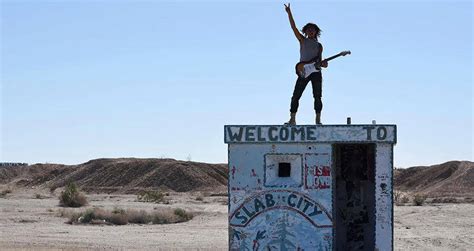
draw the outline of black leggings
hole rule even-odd
[[[321,99],[322,95],[322,76],[321,72],[314,72],[306,78],[298,77],[291,100],[291,104],[290,111],[292,113],[296,113],[298,109],[299,104],[299,100],[301,96],[309,81],[311,81],[314,100],[314,108],[317,113],[320,113],[323,107]]]

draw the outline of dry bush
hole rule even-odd
[[[424,203],[426,199],[426,196],[424,195],[419,194],[415,194],[413,200],[414,205],[418,206],[422,206]]]
[[[407,194],[399,190],[395,190],[394,193],[394,201],[397,206],[402,206],[407,203],[409,202],[409,198]]]
[[[191,220],[193,218],[193,214],[189,212],[187,212],[183,209],[179,208],[177,208],[174,210],[174,214],[178,217],[178,222],[183,222]]]
[[[394,190],[393,195],[395,203],[400,203],[400,199],[403,194],[400,190]]]
[[[199,195],[200,196],[198,196],[194,199],[197,201],[202,201],[205,199],[203,197]]]
[[[137,200],[140,201],[145,202],[149,202],[160,203],[169,204],[168,200],[164,197],[169,193],[164,193],[160,191],[142,191],[144,192],[140,192],[137,196]]]
[[[191,220],[193,218],[193,214],[185,211],[184,209],[179,208],[174,210],[168,209],[163,210],[151,213],[151,214],[143,210],[126,210],[119,208],[114,208],[113,210],[109,211],[97,208],[91,208],[93,209],[88,209],[84,212],[80,213],[76,213],[64,210],[60,212],[60,216],[67,217],[69,218],[68,223],[73,224],[77,223],[88,224],[105,224],[124,225],[129,223],[142,224],[167,224],[183,222]]]
[[[128,220],[129,223],[142,224],[147,224],[152,221],[151,216],[144,210],[139,210],[141,211],[135,210],[127,210]]]
[[[89,223],[94,219],[96,219],[97,215],[94,211],[96,210],[92,209],[88,209],[84,214],[80,215],[77,221],[81,223]]]
[[[464,198],[463,202],[466,203],[474,203],[474,199],[471,197],[467,197],[465,198]]]
[[[79,191],[76,184],[72,182],[67,185],[65,190],[60,194],[59,198],[60,202],[59,201],[60,206],[67,207],[80,207],[88,204],[87,200],[85,196],[85,195],[80,192]]]
[[[447,197],[449,198],[435,198],[430,202],[433,203],[459,203],[459,202],[456,198],[452,197]]]
[[[165,211],[155,212],[151,214],[152,223],[155,224],[167,224],[174,223],[175,217],[172,211],[166,210]]]
[[[407,195],[403,195],[400,199],[400,202],[405,204],[406,203],[410,202],[409,201],[409,197]]]
[[[124,225],[128,224],[128,219],[127,214],[123,213],[112,213],[108,219],[103,219],[106,221],[116,225]]]
[[[155,224],[167,224],[185,222],[191,220],[194,216],[192,213],[188,212],[183,209],[179,208],[177,208],[173,210],[163,210],[158,212],[154,212],[152,215],[152,223]]]
[[[5,197],[6,197],[7,194],[12,193],[12,190],[10,189],[6,189],[1,192],[0,193],[0,198]]]

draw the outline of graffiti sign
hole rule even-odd
[[[277,209],[291,210],[299,214],[313,225],[316,227],[332,227],[332,219],[329,211],[319,203],[306,195],[295,191],[287,190],[269,190],[259,193],[257,193],[245,200],[234,212],[230,217],[230,225],[244,227],[256,217],[265,212]]]

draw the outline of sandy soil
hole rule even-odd
[[[424,206],[395,206],[394,211],[394,219],[395,223],[394,236],[395,250],[474,250],[474,204],[427,204]]]
[[[224,197],[205,197],[203,202],[194,200],[197,195],[189,194],[171,194],[171,204],[167,205],[138,202],[135,195],[113,195],[101,194],[88,196],[90,207],[94,206],[106,209],[112,209],[116,207],[127,209],[143,209],[150,212],[159,207],[181,208],[195,212],[196,216],[191,221],[177,224],[159,225],[145,225],[131,224],[122,226],[92,225],[75,225],[65,224],[66,218],[61,218],[56,216],[62,208],[58,206],[58,199],[46,192],[40,193],[49,198],[41,199],[34,199],[36,192],[26,191],[15,191],[0,200],[0,249],[29,249],[58,250],[62,249],[73,250],[91,249],[110,250],[124,249],[133,250],[226,250],[227,242],[227,206],[222,203],[228,199]]]
[[[57,197],[46,191],[28,190],[15,190],[4,198],[0,198],[0,249],[5,250],[31,249],[38,250],[80,250],[84,249],[107,250],[125,249],[130,250],[227,250],[227,212],[226,197],[205,197],[203,202],[194,200],[198,194],[171,194],[171,204],[167,205],[137,202],[135,195],[110,195],[104,194],[88,195],[90,207],[94,206],[109,209],[116,207],[127,209],[141,209],[152,211],[160,207],[182,208],[196,212],[195,218],[188,222],[168,225],[137,225],[133,224],[122,226],[74,225],[64,224],[67,219],[56,216],[59,210]],[[395,207],[395,250],[474,250],[474,204],[436,204],[418,207],[412,206]],[[47,198],[39,199],[34,199],[36,193],[40,193]]]

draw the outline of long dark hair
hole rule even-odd
[[[316,37],[319,37],[321,32],[321,30],[316,24],[312,23],[307,23],[302,29],[302,31],[305,35],[306,37],[306,33],[309,28],[314,28],[316,31]]]

